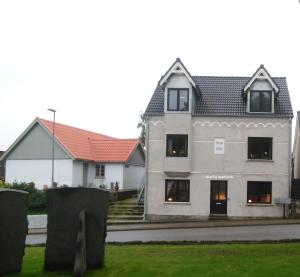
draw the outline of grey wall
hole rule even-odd
[[[127,164],[134,165],[146,166],[145,165],[145,156],[142,149],[141,150],[141,146],[138,146],[128,161]]]
[[[4,179],[5,177],[5,160],[1,161],[0,162],[0,180],[1,178]],[[5,153],[4,151],[0,151],[0,157]]]
[[[295,179],[299,179],[300,177],[300,143],[299,138],[300,140],[299,131],[299,127],[300,121],[299,123],[298,115],[297,115],[295,132],[294,137],[293,155],[294,161],[294,177]]]
[[[52,139],[42,127],[37,123],[27,134],[14,148],[11,152],[6,158],[8,160],[27,160],[48,159],[52,159]],[[70,158],[61,147],[57,144],[55,144],[55,159],[66,159]]]
[[[228,181],[228,216],[235,217],[282,217],[282,205],[275,205],[275,198],[289,198],[289,144],[290,124],[288,119],[240,118],[208,118],[190,118],[189,147],[189,158],[183,158],[182,162],[189,161],[190,165],[189,175],[185,178],[190,180],[190,203],[166,203],[164,198],[165,194],[165,179],[175,178],[182,178],[178,174],[179,169],[174,161],[174,177],[168,176],[165,170],[165,132],[175,132],[179,130],[175,125],[178,120],[176,115],[172,123],[169,114],[161,117],[150,117],[149,132],[149,150],[148,155],[149,159],[147,196],[148,214],[149,219],[164,216],[173,216],[206,217],[210,215],[210,181],[216,178],[221,178]],[[249,136],[268,137],[273,137],[273,161],[251,161],[247,159],[248,140]],[[272,181],[272,203],[264,205],[247,204],[247,181],[257,181]],[[214,138],[225,138],[225,153],[221,155],[214,154]],[[175,129],[171,131],[173,125]],[[181,158],[173,158],[178,160]]]

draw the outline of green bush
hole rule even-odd
[[[47,199],[47,192],[45,191],[37,190],[29,194],[28,205],[29,211],[46,211]]]
[[[2,180],[0,180],[0,188],[9,188],[9,184],[6,183]]]
[[[0,181],[0,188],[6,188],[25,191],[29,193],[28,200],[28,209],[29,213],[44,213],[46,212],[47,200],[47,191],[39,190],[35,189],[35,185],[33,182],[27,183],[24,182],[20,183],[15,182],[11,184]]]

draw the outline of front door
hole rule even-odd
[[[217,214],[226,215],[227,213],[227,181],[211,181],[211,194],[210,209],[210,213],[213,214]]]
[[[87,186],[87,182],[88,170],[88,163],[84,162],[83,163],[83,186]]]

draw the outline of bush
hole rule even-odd
[[[37,190],[29,194],[28,205],[29,211],[46,211],[47,199],[47,193],[48,192],[44,191]]]
[[[15,182],[11,184],[0,181],[0,188],[6,188],[25,191],[29,193],[28,200],[28,209],[29,213],[36,212],[40,213],[44,213],[46,212],[47,200],[47,191],[39,190],[35,189],[35,185],[33,182],[27,183],[24,182],[20,183]]]
[[[21,183],[17,183],[15,182],[11,184],[8,186],[12,189],[21,190],[25,191],[29,193],[33,193],[37,191],[36,187],[35,189],[35,184],[33,182],[27,183],[23,182]]]
[[[0,188],[9,188],[9,184],[6,183],[2,180],[0,180]]]

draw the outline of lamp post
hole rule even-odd
[[[52,109],[49,108],[48,111],[53,112],[53,118],[52,135],[52,171],[51,186],[53,189],[54,185],[54,145],[55,129],[55,116],[56,110]]]

